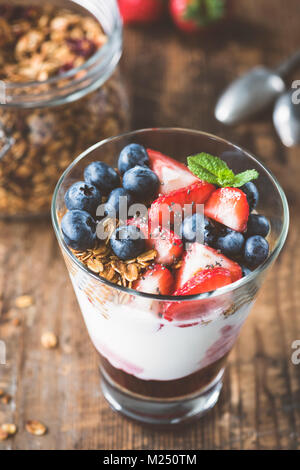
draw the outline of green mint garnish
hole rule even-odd
[[[224,161],[219,158],[206,153],[202,153],[188,157],[188,167],[192,173],[202,180],[221,187],[240,187],[253,180],[258,178],[259,174],[256,170],[247,170],[236,175],[234,173],[227,165]]]

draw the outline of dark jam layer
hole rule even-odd
[[[156,398],[169,399],[181,397],[201,392],[201,390],[206,388],[217,376],[222,368],[224,367],[228,354],[225,355],[225,356],[212,364],[190,375],[180,379],[166,381],[148,380],[143,380],[136,377],[112,366],[107,359],[100,355],[102,368],[110,379],[126,391],[139,395],[145,398]]]

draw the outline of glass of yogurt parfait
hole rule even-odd
[[[140,130],[105,140],[88,149],[73,162],[58,181],[52,204],[52,219],[55,231],[90,337],[99,355],[102,390],[111,407],[129,417],[148,424],[171,425],[187,422],[201,416],[215,405],[220,394],[226,361],[254,302],[265,275],[283,247],[288,231],[289,217],[287,201],[282,189],[270,171],[250,153],[223,139],[200,131],[164,128]],[[117,228],[108,216],[109,201],[116,201],[111,191],[123,185],[123,190],[114,194],[128,196],[131,202],[141,202],[131,185],[135,171],[148,174],[141,187],[150,216],[161,200],[180,204],[184,193],[184,202],[203,203],[205,217],[203,226],[204,238],[200,242],[187,238],[188,225],[182,226],[181,231],[155,241],[145,242],[143,246],[134,241],[137,252],[130,252],[132,247],[116,237],[116,232],[123,229],[143,232],[144,227],[139,218],[129,219]],[[203,175],[185,167],[187,156],[200,155],[217,156],[231,169],[232,182],[220,182],[209,175],[210,182],[203,182],[199,176]],[[76,236],[84,218],[85,230],[91,229],[92,238],[88,244],[77,245]],[[253,171],[258,177],[253,191],[252,183],[241,185],[240,172]],[[102,167],[97,181],[97,162],[114,162],[119,171]],[[151,193],[153,175],[148,175],[149,168],[158,176],[157,194]],[[96,216],[95,201],[98,196],[99,203],[105,202],[106,212]],[[98,226],[104,221],[106,237],[99,240]],[[254,257],[261,257],[256,264]]]

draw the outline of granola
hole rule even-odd
[[[33,435],[40,436],[44,435],[47,431],[47,427],[42,423],[36,420],[29,420],[28,422],[27,420],[25,427],[27,432],[28,432]]]
[[[19,309],[24,309],[29,307],[33,305],[34,301],[32,297],[29,295],[23,295],[18,297],[17,297],[15,301],[15,306]]]
[[[55,349],[58,343],[58,339],[56,335],[52,332],[46,332],[42,334],[41,338],[41,342],[42,346],[46,349]]]
[[[17,426],[13,423],[5,423],[0,426],[0,431],[1,431],[7,434],[7,436],[13,436],[17,431]]]
[[[107,38],[98,22],[91,17],[73,12],[67,9],[63,9],[48,5],[40,6],[5,5],[0,5],[0,79],[5,81],[14,82],[42,81],[82,65],[101,47],[105,44]]]
[[[119,133],[126,129],[128,112],[126,94],[118,71],[99,88],[74,102],[54,106],[27,108],[17,108],[0,105],[0,124],[14,143],[11,148],[0,161],[0,211],[2,216],[17,216],[40,215],[48,212],[54,188],[60,175],[78,154],[98,141]],[[53,7],[13,7],[6,5],[0,5],[0,80],[18,84],[30,81],[45,81],[84,64],[96,51],[104,45],[107,39],[96,19],[79,13]],[[0,151],[4,146],[0,139]],[[83,73],[81,69],[76,77]]]
[[[141,278],[146,269],[153,263],[157,254],[156,250],[153,249],[146,252],[135,259],[124,261],[115,256],[107,241],[109,241],[109,236],[106,241],[102,242],[98,241],[95,247],[82,252],[70,249],[78,260],[84,264],[89,270],[103,278],[121,286],[131,288],[133,282]]]

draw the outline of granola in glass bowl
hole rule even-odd
[[[90,1],[86,3],[86,9],[75,7],[72,1],[62,1],[62,7],[46,3],[38,6],[31,1],[20,4],[0,3],[0,75],[2,96],[0,102],[0,212],[2,217],[24,217],[48,214],[52,193],[59,176],[77,155],[90,145],[126,129],[128,120],[128,108],[127,97],[119,71],[114,69],[121,53],[122,41],[116,42],[115,38],[116,28],[120,33],[119,14],[107,1],[105,13],[112,24],[111,29],[105,32],[101,26],[101,11],[98,17],[92,16],[88,10]],[[102,2],[97,7],[100,12]]]

